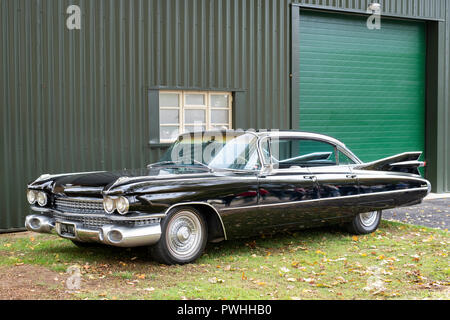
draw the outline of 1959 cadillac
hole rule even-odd
[[[430,191],[431,184],[419,175],[418,167],[423,166],[423,162],[417,161],[422,152],[408,152],[364,164],[341,142],[325,135],[292,131],[255,132],[226,130],[188,133],[179,136],[161,160],[142,169],[117,172],[89,172],[53,175],[45,174],[28,185],[27,199],[35,213],[26,217],[25,225],[28,230],[44,233],[54,232],[82,247],[97,243],[123,247],[150,246],[153,257],[161,263],[180,264],[192,262],[201,255],[206,243],[290,229],[297,229],[334,224],[343,224],[354,234],[371,233],[377,229],[383,209],[420,203]]]

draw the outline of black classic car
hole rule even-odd
[[[226,130],[187,133],[178,137],[161,160],[142,169],[117,172],[89,172],[53,175],[45,174],[28,185],[27,199],[35,213],[26,217],[25,225],[28,230],[44,233],[54,232],[81,247],[99,243],[122,247],[149,246],[155,259],[166,264],[180,264],[194,261],[201,255],[206,243],[291,229],[297,229],[341,223],[351,232],[357,234],[371,233],[377,229],[384,209],[420,203],[430,191],[430,183],[421,177],[418,168],[424,164],[417,160],[422,152],[407,152],[365,164],[338,140],[321,134],[292,131],[244,131]]]

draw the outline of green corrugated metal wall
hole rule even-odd
[[[300,13],[300,29],[298,33],[300,44],[300,87],[299,91],[300,111],[299,126],[301,130],[324,133],[342,141],[362,160],[367,162],[407,151],[425,151],[425,56],[426,52],[425,31],[425,23],[383,19],[381,30],[369,30],[366,25],[366,17],[331,13],[304,11]]]
[[[235,110],[235,128],[291,128],[290,50],[291,42],[291,1],[266,0],[168,0],[116,0],[0,0],[0,61],[1,65],[0,88],[1,159],[0,172],[0,230],[20,228],[28,211],[24,194],[27,182],[46,172],[62,172],[139,167],[157,159],[162,150],[148,145],[150,139],[148,93],[149,88],[164,87],[238,89],[242,98],[239,110]],[[443,72],[439,90],[439,98],[446,107],[441,108],[438,127],[448,130],[436,140],[439,147],[448,144],[449,66],[450,5],[444,0],[402,0],[394,5],[391,1],[380,1],[389,13],[411,17],[439,18],[442,35],[440,61]],[[304,0],[300,4],[345,9],[365,10],[369,1],[351,0]],[[80,5],[82,12],[81,30],[68,31],[65,25],[67,17],[66,8],[72,4]],[[448,149],[438,157],[442,190],[449,190],[450,171],[447,164],[450,155]]]

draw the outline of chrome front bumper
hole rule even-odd
[[[33,214],[27,216],[25,220],[25,227],[30,231],[42,233],[55,233],[64,238],[82,242],[96,242],[121,247],[134,247],[151,245],[159,241],[161,234],[161,228],[159,223],[146,226],[132,227],[110,224],[104,225],[97,229],[89,229],[84,227],[81,223],[70,221],[59,220],[57,221],[52,217],[41,214]],[[67,225],[74,231],[70,234],[65,232]]]

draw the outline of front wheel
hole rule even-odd
[[[366,234],[374,232],[378,227],[381,220],[382,213],[381,209],[377,211],[373,211],[364,213],[360,213],[354,217],[352,221],[348,223],[347,227],[348,231],[354,234]]]
[[[159,262],[167,264],[182,264],[189,263],[197,259],[202,253],[206,245],[207,239],[207,226],[201,214],[196,209],[189,207],[176,207],[168,213],[162,222],[161,227],[162,232],[160,240],[151,248],[151,252],[154,258]]]

